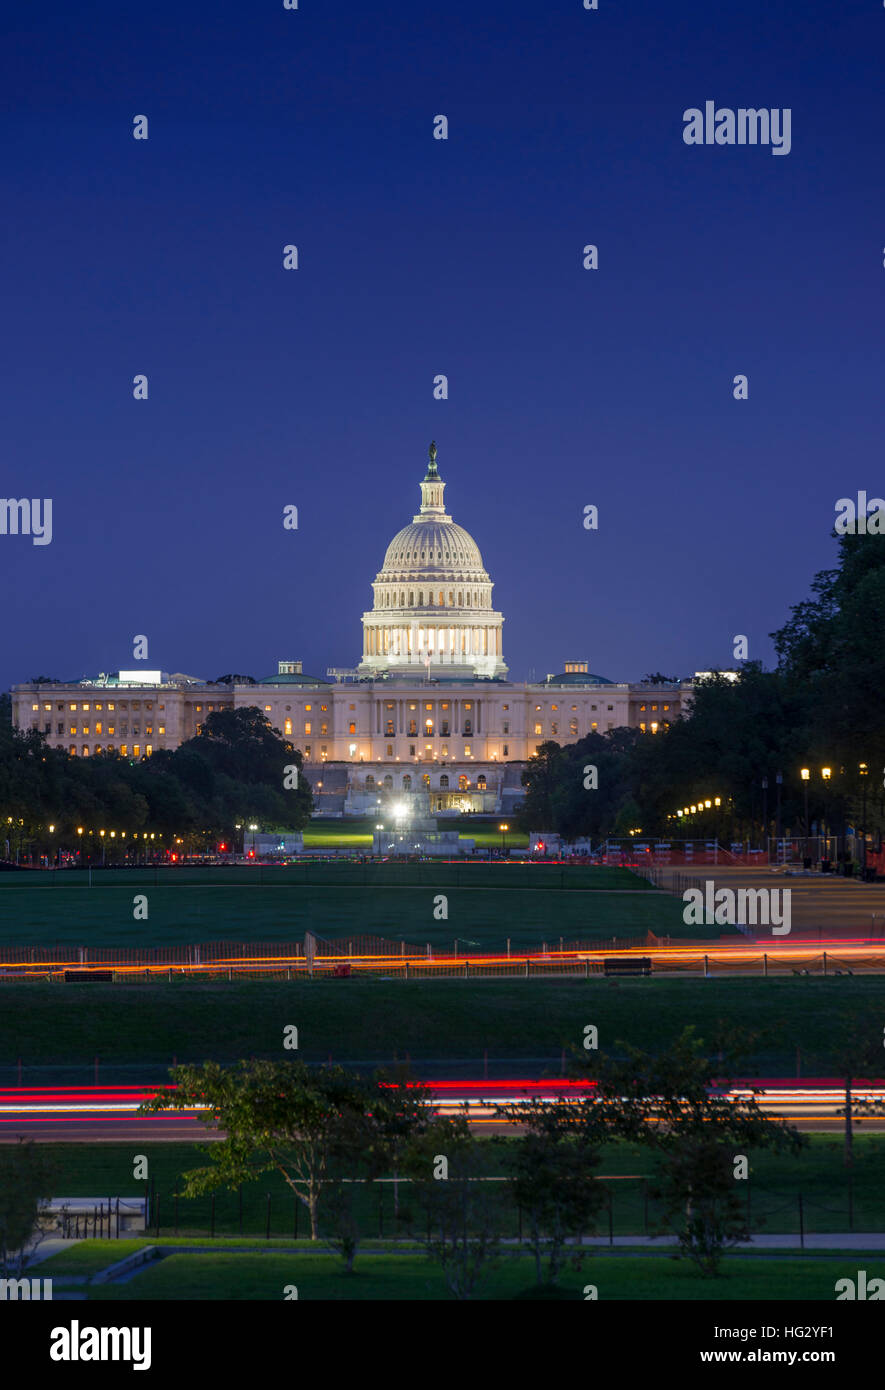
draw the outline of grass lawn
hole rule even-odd
[[[438,1063],[431,1074],[483,1076],[483,1051],[489,1051],[490,1076],[558,1073],[562,1047],[581,1046],[585,1023],[596,1024],[603,1047],[624,1039],[648,1051],[664,1047],[690,1022],[708,1042],[722,1025],[740,1026],[756,1034],[755,1075],[796,1075],[797,1051],[803,1076],[834,1076],[834,1055],[857,1025],[880,1034],[885,1007],[885,977],[692,979],[624,979],[392,981],[362,979],[204,984],[188,983],[96,986],[21,984],[0,986],[0,1084],[15,1085],[17,1057],[23,1060],[25,1084],[92,1084],[92,1059],[100,1057],[99,1082],[163,1080],[174,1055],[180,1062],[280,1056],[284,1025],[299,1027],[300,1056],[306,1060],[385,1064],[408,1057],[416,1065]]]
[[[5,875],[0,883],[0,960],[4,944],[13,948],[34,946],[157,947],[208,942],[300,942],[308,929],[327,939],[367,936],[450,949],[456,935],[489,950],[504,950],[508,937],[514,947],[540,948],[544,941],[568,941],[661,935],[710,937],[710,929],[684,926],[681,899],[653,891],[647,882],[622,869],[609,867],[563,868],[542,865],[366,864],[341,863],[272,868],[121,870],[87,876]],[[140,893],[147,899],[148,920],[134,919],[133,897]],[[440,892],[447,896],[447,920],[434,917]]]
[[[373,817],[337,821],[321,819],[313,819],[304,830],[304,847],[317,849],[336,848],[370,848],[373,842],[373,831],[378,819]],[[529,840],[528,834],[515,828],[509,820],[505,838],[498,829],[501,819],[472,821],[468,816],[445,817],[439,816],[436,821],[440,830],[457,830],[461,839],[474,841],[477,848],[501,848],[503,841],[508,849],[528,848]]]
[[[69,1247],[39,1264],[39,1276],[53,1278],[85,1276],[89,1277],[132,1254],[150,1242],[140,1238],[115,1240],[92,1239],[73,1242]]]
[[[440,1267],[419,1254],[358,1254],[354,1272],[348,1276],[335,1256],[272,1253],[262,1254],[218,1253],[173,1254],[146,1267],[144,1273],[123,1284],[88,1287],[88,1298],[97,1301],[217,1299],[284,1300],[287,1286],[296,1286],[298,1300],[362,1301],[367,1300],[424,1301],[450,1299]],[[836,1280],[857,1275],[857,1252],[842,1257],[805,1259],[747,1257],[726,1259],[718,1279],[703,1279],[690,1265],[663,1257],[588,1256],[581,1270],[568,1270],[561,1279],[561,1287],[583,1300],[585,1285],[594,1284],[601,1300],[680,1300],[801,1299],[833,1302]],[[533,1260],[512,1255],[491,1271],[474,1296],[480,1299],[512,1299],[535,1283]],[[869,1278],[885,1275],[885,1260],[863,1257]]]

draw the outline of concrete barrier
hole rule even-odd
[[[100,1271],[93,1276],[91,1283],[96,1284],[110,1282],[130,1272],[141,1265],[159,1257],[159,1249],[155,1246],[146,1246]]]

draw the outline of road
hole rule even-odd
[[[86,1087],[82,1088],[15,1088],[0,1090],[0,1142],[15,1142],[20,1135],[41,1143],[112,1143],[195,1142],[224,1136],[205,1129],[197,1109],[146,1115],[137,1114],[140,1104],[158,1088],[140,1087]],[[443,1116],[466,1115],[471,1126],[487,1132],[505,1132],[511,1127],[496,1116],[497,1107],[533,1097],[552,1102],[562,1097],[577,1098],[593,1090],[584,1082],[518,1080],[434,1082],[430,1087],[436,1112]],[[844,1117],[837,1112],[844,1107],[844,1094],[837,1081],[825,1078],[799,1081],[770,1079],[735,1084],[730,1091],[735,1097],[755,1094],[761,1109],[770,1116],[786,1118],[798,1128],[812,1132],[836,1132],[844,1127]],[[885,1130],[885,1080],[855,1089],[856,1123],[864,1132]]]

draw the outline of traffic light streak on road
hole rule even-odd
[[[195,1133],[206,1134],[199,1116],[210,1107],[195,1106],[156,1114],[140,1114],[140,1106],[164,1087],[20,1087],[0,1089],[0,1138],[9,1140],[33,1126],[36,1139],[42,1126],[69,1123],[104,1126],[118,1122],[122,1138],[134,1123],[146,1137],[156,1125],[159,1137],[165,1122],[191,1120]],[[446,1080],[427,1083],[429,1102],[440,1116],[463,1115],[475,1124],[501,1123],[497,1110],[502,1106],[539,1101],[547,1104],[593,1099],[593,1082],[535,1079],[506,1080]],[[754,1098],[765,1114],[792,1120],[832,1121],[844,1112],[845,1087],[838,1079],[822,1078],[799,1081],[779,1078],[737,1080],[726,1090],[710,1090],[733,1102]],[[876,1080],[852,1086],[853,1105],[861,1118],[875,1120],[880,1113],[885,1124],[885,1080]]]

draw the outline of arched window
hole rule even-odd
[[[441,774],[439,783],[440,789],[449,789],[449,779],[447,774]]]
[[[441,590],[438,595],[438,606],[444,606],[444,595]]]
[[[464,774],[460,774],[458,780],[458,785],[460,790],[466,790],[468,786],[468,777]]]
[[[383,780],[383,784],[385,788],[392,788],[393,784],[393,780],[391,774],[386,774]]]
[[[459,591],[458,596],[458,607],[464,607],[463,600],[463,591]]]
[[[477,779],[477,788],[480,790],[486,790],[486,778],[484,774],[480,774]]]
[[[422,782],[425,787],[429,789],[430,783],[430,774],[426,773],[422,775]]]
[[[369,773],[366,777],[366,787],[374,787],[375,783],[373,774]]]
[[[402,790],[411,790],[412,783],[412,779],[410,774],[404,774],[402,781]]]

